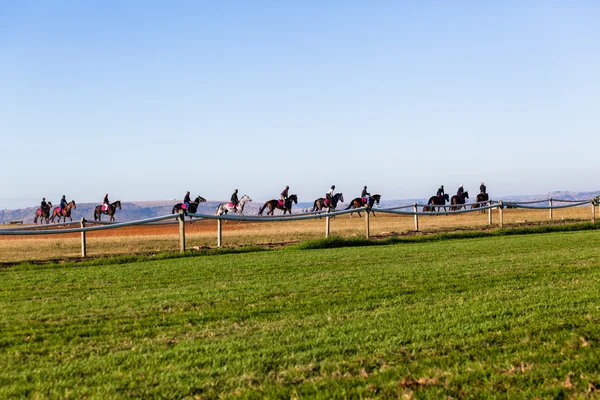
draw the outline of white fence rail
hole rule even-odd
[[[316,219],[325,219],[325,237],[329,237],[331,217],[352,213],[365,212],[365,237],[370,238],[370,213],[381,213],[414,216],[415,231],[419,231],[419,217],[461,214],[475,212],[488,212],[488,224],[493,225],[492,210],[498,210],[498,224],[502,229],[504,222],[503,213],[505,208],[540,209],[550,209],[549,219],[553,218],[552,210],[573,207],[579,207],[589,204],[591,205],[591,222],[595,223],[596,208],[599,204],[599,197],[588,200],[565,200],[553,199],[524,202],[512,202],[494,201],[463,204],[460,209],[452,209],[458,206],[446,205],[437,206],[439,211],[418,211],[426,207],[430,208],[435,206],[419,204],[388,208],[374,208],[368,211],[365,207],[357,209],[329,212],[314,212],[303,214],[264,216],[213,215],[192,213],[186,215],[195,219],[208,219],[217,220],[217,246],[222,247],[222,221],[276,222],[285,221],[296,221]],[[135,221],[116,223],[93,221],[87,221],[83,218],[77,222],[62,223],[39,226],[28,226],[5,229],[0,229],[0,235],[46,235],[76,233],[81,233],[81,256],[86,258],[87,252],[86,232],[90,232],[149,224],[160,224],[171,223],[167,220],[177,220],[179,227],[180,252],[186,251],[185,228],[185,216],[182,210],[179,214],[167,215]],[[529,205],[548,202],[548,205],[538,206]],[[553,202],[568,203],[561,205],[554,205]],[[95,225],[86,227],[86,223]]]

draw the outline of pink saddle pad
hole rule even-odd
[[[181,209],[187,209],[187,206],[184,202],[183,204],[182,202]]]
[[[280,207],[284,207],[284,202],[282,200],[278,200],[278,206]]]

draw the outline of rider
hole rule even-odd
[[[332,185],[328,191],[326,192],[325,196],[326,202],[327,204],[331,204],[332,202],[333,195],[335,187],[335,185]]]
[[[41,213],[43,214],[47,211],[48,205],[45,199],[45,197],[43,197],[41,203]]]
[[[103,208],[104,210],[108,210],[110,205],[109,199],[108,197],[108,193],[106,193],[104,197],[103,202],[104,207]]]
[[[67,207],[68,203],[65,195],[62,195],[62,196],[59,207],[59,213],[62,213],[63,209]]]
[[[364,204],[369,204],[371,194],[367,191],[367,186],[365,185],[363,189],[361,194],[361,198],[365,198],[366,199],[366,203]]]
[[[285,205],[288,199],[289,187],[290,186],[286,185],[285,189],[281,192],[280,199],[282,202],[285,207]]]
[[[463,185],[460,185],[457,191],[457,196],[462,197],[463,197],[464,193]]]
[[[486,192],[486,187],[484,182],[481,182],[480,189],[480,193],[481,193],[485,194]]]
[[[439,189],[438,188],[436,196],[442,198],[443,198],[445,194],[444,187],[442,184]]]
[[[186,209],[189,209],[191,201],[190,196],[190,191],[187,191],[185,196],[184,197],[183,202],[186,206]]]
[[[235,189],[231,197],[231,203],[233,204],[234,208],[235,209],[237,213],[237,207],[239,203],[238,197],[237,192],[238,194],[238,189]]]

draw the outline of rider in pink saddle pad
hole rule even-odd
[[[110,205],[109,199],[108,197],[108,193],[106,193],[104,197],[102,206],[101,210],[104,211],[108,210]]]
[[[190,193],[191,192],[187,191],[185,197],[184,195],[183,203],[181,208],[184,209],[189,209],[191,201],[190,197]]]
[[[39,215],[43,213],[48,207],[48,203],[46,202],[45,197],[43,197],[41,203],[41,208],[36,211],[37,215]]]
[[[331,203],[333,197],[333,193],[335,188],[335,185],[332,185],[325,195],[325,205],[329,207]]]
[[[364,186],[363,190],[362,191],[361,196],[363,203],[364,204],[368,204],[371,195],[370,194],[367,190],[367,186]]]
[[[65,209],[67,207],[68,203],[65,195],[63,195],[60,202],[59,208],[59,212],[62,213],[63,209]]]
[[[282,191],[280,196],[279,205],[280,207],[284,207],[286,202],[288,198],[289,188],[289,186],[286,186],[284,190]]]
[[[237,192],[238,194],[238,189],[235,189],[231,197],[229,206],[235,210],[237,213],[237,207],[239,203],[238,197]]]

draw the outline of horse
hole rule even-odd
[[[76,209],[76,204],[74,200],[71,200],[62,210],[62,212],[59,211],[60,207],[55,207],[53,210],[51,218],[51,222],[54,222],[55,217],[58,217],[58,221],[60,224],[60,218],[63,217],[63,222],[66,222],[66,218],[69,217],[71,222],[72,220],[71,213],[71,209]]]
[[[476,203],[472,205],[472,209],[478,208],[483,206],[484,205],[483,202],[488,202],[489,200],[489,195],[486,193],[479,193],[476,197]],[[481,210],[481,212],[484,212],[486,210]]]
[[[449,201],[449,197],[447,193],[446,193],[442,196],[433,196],[429,199],[428,204],[428,206],[423,207],[423,211],[435,211],[435,207],[437,204],[439,213],[441,206],[444,206],[444,211],[446,211],[446,206],[445,208],[446,201]]]
[[[121,204],[120,200],[110,203],[106,210],[102,209],[104,205],[99,205],[95,207],[94,214],[94,220],[97,221],[95,220],[101,221],[101,214],[106,214],[110,216],[110,220],[111,222],[115,220],[114,216],[118,207],[119,211],[121,208]]]
[[[336,194],[332,196],[329,206],[327,206],[324,198],[319,198],[314,201],[313,209],[309,212],[320,211],[324,208],[326,208],[328,213],[330,211],[335,211],[335,210],[337,206],[338,202],[344,202],[343,194],[341,193],[336,193]]]
[[[280,204],[280,200],[273,199],[266,202],[264,204],[259,210],[258,214],[261,215],[266,207],[268,206],[269,210],[266,215],[273,215],[275,209],[279,209],[284,211],[283,216],[287,211],[291,216],[292,203],[297,203],[298,202],[296,194],[291,194],[288,198],[283,206]]]
[[[236,211],[236,208],[231,202],[227,203],[223,203],[219,204],[216,210],[216,215],[221,215],[226,214],[229,212],[235,212],[242,217],[243,213],[244,207],[247,202],[251,202],[252,200],[248,195],[244,194],[240,199]]]
[[[456,195],[452,196],[450,203],[451,203],[451,210],[458,210],[462,208],[462,205],[466,204],[465,203],[465,198],[469,198],[468,191],[466,191],[461,195],[463,196]]]
[[[377,194],[374,194],[370,196],[368,204],[366,203],[366,199],[362,197],[356,198],[351,201],[349,206],[345,210],[351,209],[352,208],[356,209],[357,208],[361,208],[366,205],[368,211],[372,211],[374,216],[376,214],[371,210],[374,204],[379,204],[381,195]],[[349,217],[352,217],[353,212],[351,212]],[[357,211],[359,217],[362,215]]]
[[[184,210],[184,215],[187,215],[188,212],[192,213],[196,213],[199,203],[204,202],[206,202],[206,199],[198,195],[190,204],[189,209],[185,207],[186,206],[182,203],[178,203],[174,206],[172,210],[172,214],[178,213],[180,210]],[[190,215],[190,219],[192,218]]]
[[[43,224],[44,219],[46,220],[46,224],[50,224],[49,223],[50,210],[52,209],[52,203],[48,201],[47,205],[48,204],[46,208],[38,208],[34,216],[34,218],[33,222],[37,225],[37,221],[39,217],[40,220],[40,224]]]

